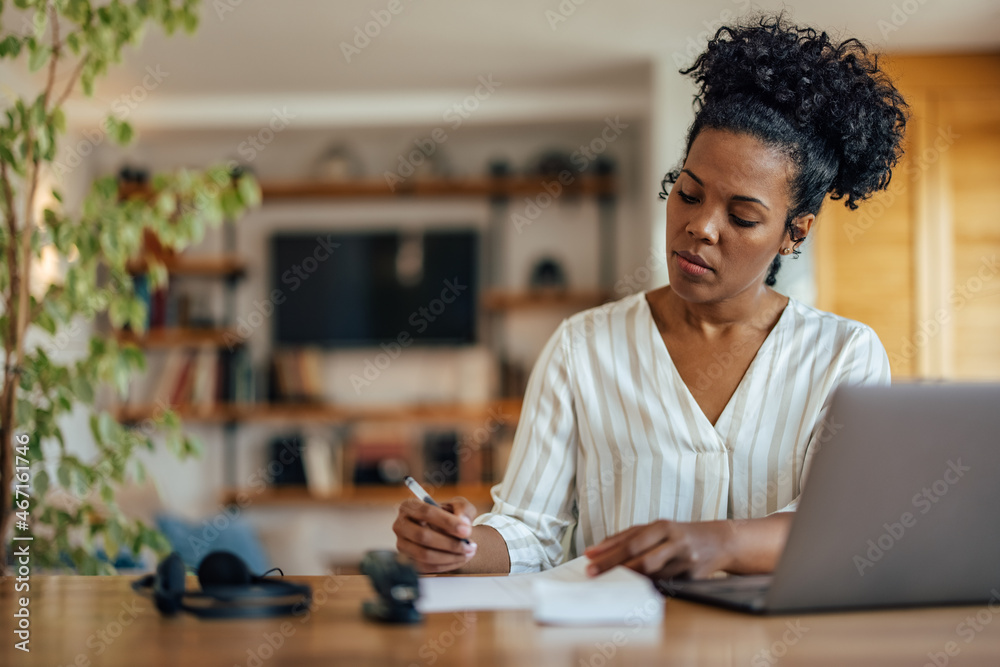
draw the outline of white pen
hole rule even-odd
[[[436,507],[440,507],[422,487],[415,479],[410,476],[406,476],[404,482],[407,487],[416,497],[424,502]],[[458,538],[466,544],[470,544],[469,540],[465,538]]]

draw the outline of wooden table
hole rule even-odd
[[[142,667],[166,665],[228,667],[366,665],[442,666],[455,665],[563,665],[567,667],[603,667],[607,665],[824,665],[844,667],[859,665],[953,666],[1000,665],[999,607],[955,607],[760,618],[669,599],[662,623],[652,627],[569,628],[536,626],[529,612],[486,612],[427,615],[422,625],[388,626],[365,621],[360,614],[361,601],[372,594],[366,578],[355,575],[292,578],[311,583],[315,593],[314,606],[307,615],[263,620],[202,621],[187,615],[161,619],[150,601],[131,592],[128,577],[33,576],[30,581],[30,654],[17,650],[11,628],[19,596],[10,577],[0,581],[0,626],[3,630],[0,663],[3,667],[88,665]]]

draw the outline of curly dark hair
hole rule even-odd
[[[902,153],[902,140],[908,115],[906,102],[884,72],[879,69],[877,57],[855,38],[836,43],[824,32],[789,24],[783,12],[775,16],[763,15],[744,24],[721,27],[692,66],[679,72],[694,78],[700,89],[693,102],[697,115],[687,134],[685,157],[702,129],[713,128],[748,134],[783,152],[794,165],[786,227],[792,241],[802,241],[792,223],[799,215],[818,213],[827,193],[853,210],[870,195],[889,186],[892,170]],[[675,183],[680,173],[680,167],[664,176],[660,198],[665,200],[669,186]],[[773,287],[781,262],[776,254],[765,282]]]

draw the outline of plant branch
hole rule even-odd
[[[43,108],[47,116],[49,109],[48,104],[55,81],[60,53],[61,47],[61,43],[59,37],[59,25],[57,11],[53,3],[49,2],[48,5],[50,12],[52,24],[52,52],[51,52],[46,86],[44,91]]]
[[[5,215],[8,228],[9,241],[7,245],[7,256],[11,280],[8,293],[3,294],[6,306],[6,311],[10,317],[9,321],[13,328],[13,296],[16,292],[16,285],[18,279],[15,244],[17,224],[15,200],[11,185],[7,162],[0,162],[0,180],[3,190],[5,209]],[[5,346],[9,345],[12,337],[8,334]]]
[[[39,158],[34,152],[34,138],[30,121],[26,129],[27,147],[26,164],[30,170],[28,195],[25,201],[24,225],[21,239],[21,249],[22,261],[21,266],[22,280],[17,294],[18,302],[16,313],[16,322],[17,344],[15,350],[17,367],[22,365],[24,356],[23,339],[30,321],[30,298],[31,239],[34,229],[32,217],[41,166]],[[51,1],[46,4],[50,13],[52,25],[52,48],[46,84],[43,95],[42,107],[44,114],[48,116],[48,103],[54,86],[61,46],[59,38],[59,28],[58,15],[55,5]]]
[[[87,56],[83,56],[74,69],[69,79],[65,88],[54,104],[52,108],[54,110],[62,106],[62,105],[71,93],[82,72],[82,70],[87,61]]]

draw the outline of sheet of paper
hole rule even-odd
[[[420,579],[421,595],[416,606],[422,613],[491,610],[531,609],[539,622],[553,624],[583,624],[644,625],[658,622],[662,618],[663,598],[648,579],[620,566],[593,579],[584,573],[589,560],[585,557],[580,557],[552,569],[537,573],[506,576],[462,577],[425,577]]]

